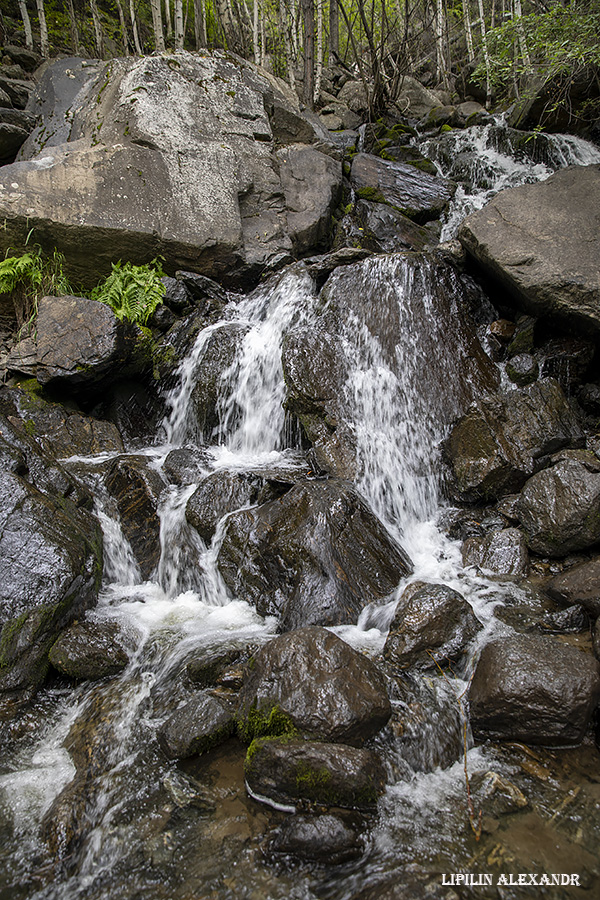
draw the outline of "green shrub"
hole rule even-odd
[[[37,314],[38,302],[45,295],[56,296],[73,293],[73,288],[63,271],[64,256],[55,250],[51,256],[44,255],[40,247],[36,245],[21,256],[8,256],[0,262],[0,293],[9,293],[13,302],[19,333],[31,326]]]

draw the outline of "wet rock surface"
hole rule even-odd
[[[235,731],[235,721],[232,709],[215,697],[203,692],[190,700],[175,711],[158,731],[158,739],[161,747],[169,759],[181,759],[204,753],[226,740]]]
[[[600,558],[596,558],[573,567],[551,579],[545,588],[548,595],[562,604],[580,604],[594,620],[600,616]]]
[[[249,750],[245,766],[246,782],[253,795],[269,802],[288,806],[307,801],[327,807],[336,806],[353,809],[373,810],[384,788],[385,778],[383,768],[376,754],[370,751],[340,744],[315,743],[277,738],[264,738],[256,740]]]
[[[576,744],[582,740],[600,695],[600,670],[594,657],[553,638],[530,635],[518,635],[490,642],[482,651],[469,692],[471,719],[475,730],[490,737],[534,744],[559,745]]]
[[[518,528],[507,528],[482,538],[474,537],[468,539],[463,545],[462,552],[464,565],[474,565],[484,572],[491,573],[495,575],[521,577],[527,576],[529,569],[529,556],[524,534]]]
[[[288,816],[284,822],[268,840],[266,851],[269,856],[288,855],[298,859],[323,864],[337,864],[360,857],[364,851],[365,841],[360,829],[360,824],[338,814],[334,815],[330,813],[318,815],[304,815],[300,814]]]
[[[237,715],[249,737],[269,732],[269,718],[274,710],[283,715],[280,727],[292,727],[304,734],[323,740],[359,745],[382,728],[390,717],[391,709],[382,674],[374,664],[327,630],[316,627],[309,627],[275,638],[253,658],[248,677],[240,694]]]
[[[127,641],[116,622],[103,622],[85,621],[73,624],[63,632],[52,646],[49,655],[50,663],[61,673],[77,680],[94,680],[118,674],[128,665],[130,657],[127,651]]]
[[[470,606],[458,592],[445,585],[433,584],[417,581],[410,585],[400,598],[384,647],[384,658],[399,668],[424,669],[436,669],[458,659],[481,627]]]
[[[387,161],[369,154],[359,153],[352,162],[351,179],[352,184],[360,198],[388,204],[410,219],[422,224],[439,217],[453,196],[456,187],[451,182],[420,171],[410,164]]]
[[[295,486],[281,497],[254,509],[237,511],[228,518],[225,537],[218,555],[218,566],[227,585],[236,594],[242,593],[254,603],[262,615],[279,615],[283,631],[307,625],[332,625],[355,622],[366,603],[389,594],[403,575],[408,574],[412,566],[405,553],[392,541],[380,522],[349,484],[331,479],[307,481]]]
[[[469,500],[496,498],[521,488],[529,476],[544,464],[542,460],[564,447],[581,446],[584,438],[578,419],[557,382],[551,378],[517,391],[512,391],[483,398],[475,403],[463,418],[455,424],[445,444],[445,451],[451,465],[457,491],[460,497]]]

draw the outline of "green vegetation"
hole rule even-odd
[[[276,705],[267,710],[259,710],[256,706],[252,707],[245,718],[240,718],[237,723],[239,738],[246,743],[251,743],[254,739],[264,737],[296,736],[298,732],[290,717]]]
[[[63,270],[65,261],[64,256],[55,249],[51,255],[45,255],[38,245],[19,256],[8,256],[0,262],[0,292],[11,295],[20,332],[33,330],[39,301],[45,295],[58,296],[73,294],[85,296],[72,285]],[[144,326],[157,307],[163,300],[166,288],[162,280],[164,273],[159,261],[155,259],[150,264],[137,266],[129,262],[112,264],[112,271],[106,280],[93,289],[89,297],[110,306],[117,317]]]
[[[162,303],[165,293],[165,286],[161,279],[165,275],[158,260],[154,259],[149,265],[136,266],[129,262],[123,264],[119,262],[112,264],[112,271],[106,280],[91,292],[91,299],[108,304],[119,319],[127,319],[138,324],[145,325],[157,306]]]

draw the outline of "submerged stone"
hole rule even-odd
[[[204,753],[226,740],[235,731],[235,721],[232,710],[215,697],[203,691],[194,697],[173,713],[159,730],[158,739],[163,750],[169,759],[181,759]]]

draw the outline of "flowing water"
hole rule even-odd
[[[550,754],[542,759],[521,748],[473,747],[461,700],[470,668],[454,677],[416,680],[412,697],[392,696],[394,708],[419,710],[411,732],[377,738],[388,769],[389,788],[368,828],[364,854],[352,864],[321,868],[267,863],[261,852],[262,836],[284,817],[247,797],[243,782],[244,748],[234,739],[213,754],[180,764],[168,762],[157,748],[156,731],[184,694],[180,674],[193,657],[224,648],[255,649],[276,634],[277,620],[262,617],[241,597],[231,597],[215,564],[227,521],[221,522],[209,546],[185,520],[185,507],[198,482],[215,470],[298,469],[303,457],[297,429],[285,413],[281,346],[287,332],[327,320],[330,305],[344,293],[344,272],[334,274],[321,299],[304,265],[298,263],[245,298],[232,298],[222,321],[203,330],[179,371],[156,446],[145,450],[150,465],[161,473],[170,450],[190,447],[199,463],[196,484],[167,486],[159,504],[161,558],[153,578],[145,582],[121,528],[115,506],[100,486],[106,458],[66,462],[93,486],[105,539],[105,571],[99,606],[88,617],[120,624],[132,657],[122,676],[72,690],[59,682],[49,686],[15,732],[0,764],[0,900],[102,898],[186,900],[351,898],[387,879],[415,885],[415,898],[427,883],[436,897],[442,872],[489,869],[504,852],[506,865],[551,865],[522,839],[520,851],[508,833],[499,841],[498,795],[490,785],[535,782],[536,800],[528,806],[528,823],[567,871],[598,873],[593,849],[599,833],[589,811],[600,801],[595,784],[582,790],[577,778],[586,760]],[[435,523],[441,502],[439,444],[449,424],[477,390],[477,378],[459,379],[469,357],[459,299],[460,285],[425,260],[401,255],[369,259],[354,269],[372,303],[344,306],[340,336],[349,375],[339,404],[356,447],[358,489],[415,562],[414,579],[444,582],[466,596],[484,626],[479,642],[505,627],[493,612],[519,594],[515,585],[488,581],[462,568],[459,545],[447,539]],[[232,326],[238,336],[234,358],[219,377],[218,421],[204,445],[194,414],[193,391],[214,337]],[[365,611],[356,625],[334,628],[341,637],[369,654],[382,650],[396,598]],[[47,812],[64,789],[79,816],[59,866],[50,859],[41,832],[55,834]],[[483,129],[471,129],[453,140],[476,143],[479,165],[496,190],[518,177],[497,176],[499,151]],[[93,747],[94,775],[87,778],[75,765],[82,740]],[[489,800],[480,842],[473,832],[482,798]],[[553,810],[569,804],[572,811],[556,830]],[[537,162],[530,161],[521,179],[544,177]],[[520,806],[514,797],[504,805],[513,813]],[[455,763],[438,768],[448,752]],[[566,154],[565,143],[557,142],[557,155]],[[469,792],[476,798],[469,815]]]

